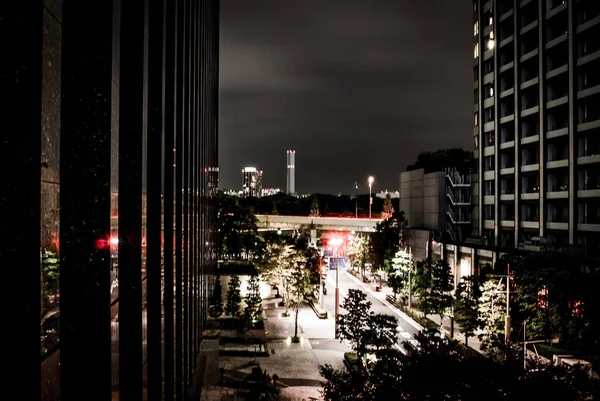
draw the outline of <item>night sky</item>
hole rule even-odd
[[[241,185],[241,169],[247,165],[264,170],[264,187],[286,188],[286,149],[296,149],[296,190],[300,193],[354,193],[354,181],[359,181],[359,192],[367,192],[367,175],[375,175],[374,190],[397,190],[400,172],[421,152],[446,147],[472,148],[473,101],[472,4],[469,0],[221,0],[219,162],[221,187],[239,189]]]

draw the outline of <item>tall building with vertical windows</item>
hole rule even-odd
[[[248,197],[262,197],[262,180],[263,172],[262,170],[258,170],[254,167],[245,167],[242,171],[242,192],[243,196]]]
[[[286,193],[292,195],[296,194],[295,185],[295,150],[287,150],[287,180]]]
[[[477,195],[478,231],[492,246],[525,248],[541,244],[577,247],[588,257],[600,258],[600,0],[478,0],[473,2],[474,143],[479,165],[479,191]]]
[[[0,378],[1,387],[18,389],[20,399],[49,401],[104,400],[193,400],[206,345],[202,336],[216,265],[217,110],[219,0],[76,1],[21,1],[7,3],[0,11],[0,35],[3,39],[3,61],[0,65],[0,97],[5,105],[0,112],[1,120],[17,122],[18,128],[0,130],[0,170],[4,172],[0,200],[0,264],[5,282],[15,290],[0,324],[4,355],[10,366]]]

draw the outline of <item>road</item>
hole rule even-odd
[[[399,323],[398,328],[398,334],[397,348],[404,350],[403,342],[407,342],[416,343],[414,336],[418,330],[399,313],[393,309],[384,301],[373,295],[374,293],[371,289],[371,283],[363,284],[344,270],[339,271],[340,314],[347,312],[341,307],[344,298],[347,294],[349,289],[361,289],[367,296],[367,300],[372,303],[371,309],[376,313],[388,314],[397,317]],[[324,298],[324,306],[327,310],[329,315],[333,318],[335,309],[335,287],[336,271],[330,271],[326,280],[327,294]],[[384,298],[384,294],[378,293],[379,297]]]

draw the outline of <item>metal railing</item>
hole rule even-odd
[[[459,193],[459,195],[455,200],[455,195],[451,188],[450,187],[446,187],[446,194],[453,206],[454,205],[462,205],[467,206],[471,204],[471,195],[464,195]]]
[[[459,173],[457,169],[453,167],[445,169],[446,176],[450,182],[452,186],[471,186],[471,177],[468,175]]]

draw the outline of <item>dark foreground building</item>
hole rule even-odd
[[[198,371],[202,329],[216,264],[214,191],[217,171],[218,0],[21,0],[1,2],[0,11],[0,41],[2,48],[0,75],[1,118],[5,125],[0,131],[0,257],[6,300],[0,323],[3,363],[0,398],[27,400],[188,400]]]
[[[491,240],[490,245],[521,248],[541,243],[578,247],[589,258],[600,258],[600,0],[478,0],[473,2],[474,112],[475,155],[479,157],[478,229],[480,234]]]

